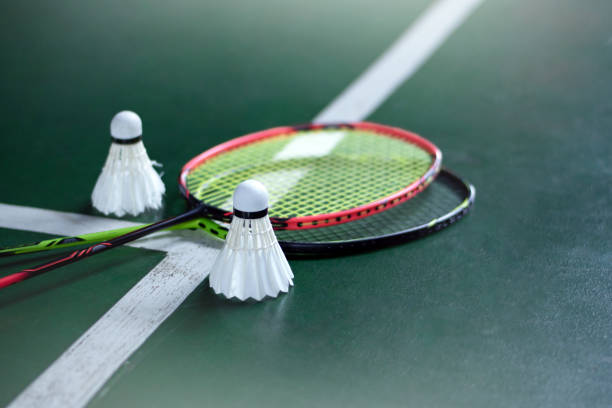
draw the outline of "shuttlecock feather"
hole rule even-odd
[[[215,293],[220,294],[229,299],[236,298],[242,301],[250,298],[259,301],[267,297],[276,297],[282,292],[288,292],[289,287],[293,285],[293,274],[284,254],[277,240],[267,213],[268,205],[268,194],[263,184],[253,180],[249,180],[239,184],[234,193],[234,214],[224,246],[217,258],[210,272],[209,283]]]
[[[123,111],[115,115],[110,123],[112,142],[106,161],[92,193],[92,202],[94,207],[106,215],[111,214],[122,216],[126,214],[137,215],[148,209],[159,209],[162,204],[162,197],[165,192],[165,187],[159,174],[152,167],[157,164],[149,159],[147,152],[142,141],[142,123],[140,118],[135,112]]]

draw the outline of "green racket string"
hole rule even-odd
[[[404,140],[369,131],[356,129],[326,129],[322,130],[283,134],[214,156],[191,171],[187,177],[186,184],[189,191],[201,202],[228,211],[232,211],[232,195],[236,185],[247,179],[255,179],[267,186],[270,194],[270,217],[285,218],[338,212],[378,200],[402,189],[419,179],[432,164],[433,157],[421,148]],[[340,140],[331,150],[322,154],[317,148],[317,140],[323,142],[334,138]],[[309,144],[302,143],[314,150],[300,149],[302,138],[309,138]]]
[[[379,237],[434,223],[441,217],[461,207],[467,207],[470,203],[468,199],[468,192],[464,184],[458,182],[447,173],[443,171],[433,183],[425,190],[413,198],[389,210],[347,223],[330,226],[323,228],[291,231],[285,230],[274,231],[279,241],[290,242],[327,243],[344,242]]]

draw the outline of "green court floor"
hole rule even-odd
[[[612,405],[612,25],[612,2],[602,0],[485,0],[426,62],[365,119],[412,130],[435,142],[444,151],[444,164],[477,186],[474,211],[451,228],[418,241],[349,257],[290,261],[296,285],[286,296],[256,304],[234,304],[215,296],[204,280],[93,395],[88,407],[290,406],[295,407],[608,407]],[[204,150],[233,137],[274,126],[310,122],[432,5],[433,1],[234,1],[222,2],[174,1],[87,2],[63,0],[3,3],[0,7],[5,22],[0,25],[0,163],[1,175],[0,203],[99,216],[90,206],[90,194],[109,148],[108,123],[116,112],[130,108],[143,118],[145,144],[152,158],[162,163],[167,192],[164,209],[128,220],[151,221],[182,212],[186,208],[175,181],[182,164]],[[167,255],[161,250],[123,247],[0,291],[0,406],[8,405]],[[13,213],[0,210],[0,247],[38,240],[53,235],[6,227]],[[46,260],[56,253],[0,259],[0,277]],[[31,406],[48,406],[41,400]]]

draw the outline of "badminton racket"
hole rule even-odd
[[[475,190],[472,185],[444,168],[437,178],[422,194],[391,209],[356,221],[324,228],[295,231],[288,230],[276,231],[281,246],[286,254],[291,257],[306,256],[316,257],[345,255],[394,245],[423,237],[444,229],[453,224],[470,211],[475,199]],[[142,227],[136,226],[109,231],[52,239],[28,245],[3,249],[1,253],[14,255],[22,253],[28,253],[51,249],[58,249],[76,245],[88,245],[133,231]],[[224,227],[204,218],[199,218],[174,226],[168,229],[200,229],[223,239],[227,231]],[[0,279],[0,288],[16,283],[12,275]]]
[[[340,224],[371,216],[394,207],[418,194],[435,178],[441,166],[442,154],[434,144],[413,133],[397,128],[365,122],[350,124],[318,125],[312,124],[290,127],[279,127],[237,138],[208,150],[191,160],[184,166],[179,178],[181,192],[194,208],[183,214],[155,223],[21,272],[13,278],[21,280],[119,246],[154,232],[203,216],[229,222],[232,214],[231,200],[234,187],[244,179],[256,179],[269,187],[271,204],[270,219],[275,229],[307,229]]]

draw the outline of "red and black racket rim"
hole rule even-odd
[[[274,128],[246,135],[218,145],[198,155],[185,164],[179,176],[179,187],[182,194],[193,206],[200,205],[205,207],[211,217],[228,222],[233,212],[204,203],[189,191],[187,180],[193,170],[221,154],[264,140],[287,134],[311,130],[338,129],[351,129],[372,132],[388,137],[396,138],[416,146],[429,154],[431,159],[430,165],[420,177],[404,187],[381,198],[368,203],[343,210],[323,214],[289,217],[276,217],[271,214],[270,218],[275,230],[287,229],[292,230],[306,229],[330,226],[360,219],[389,209],[411,199],[425,189],[435,178],[440,171],[442,160],[442,153],[433,143],[414,133],[403,129],[367,122],[353,123],[329,124],[324,125],[312,124]]]

